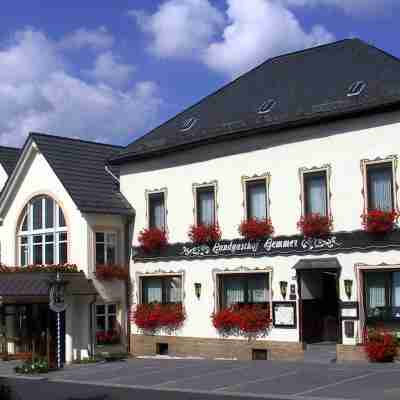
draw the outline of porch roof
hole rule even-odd
[[[30,272],[2,272],[0,275],[0,296],[7,297],[17,297],[21,296],[25,297],[32,296],[49,296],[49,282],[55,279],[56,273]],[[68,283],[66,289],[68,295],[95,295],[97,292],[93,284],[92,280],[86,278],[85,273],[81,272],[79,273],[66,273],[62,274],[64,281]]]
[[[303,259],[302,259],[297,262],[294,266],[293,268],[297,270],[301,270],[332,269],[341,269],[341,265],[336,257],[328,257],[326,258]]]

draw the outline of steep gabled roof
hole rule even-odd
[[[358,39],[347,39],[341,41],[273,58],[265,62],[199,102],[132,143],[110,162],[115,165],[141,158],[154,156],[202,144],[221,141],[256,133],[263,134],[285,128],[356,115],[362,112],[380,109],[384,106],[400,105],[400,60]],[[363,80],[367,85],[360,95],[348,97],[347,92],[352,83]],[[272,98],[276,103],[270,112],[263,114],[257,112],[262,103]],[[192,128],[185,131],[181,131],[182,122],[194,117],[197,121]]]
[[[44,156],[77,206],[80,211],[91,213],[122,214],[130,214],[133,210],[128,202],[119,191],[118,182],[105,170],[106,160],[115,156],[120,152],[122,147],[104,144],[39,133],[31,133],[28,139],[33,141]],[[118,176],[118,170],[114,166],[113,171]]]
[[[0,146],[0,162],[1,164],[5,170],[8,176],[10,176],[14,169],[17,163],[18,158],[21,150],[17,148],[11,147]]]

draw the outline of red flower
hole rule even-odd
[[[390,212],[378,210],[369,210],[369,211],[361,215],[362,221],[362,225],[366,232],[373,233],[386,233],[392,231],[399,218],[399,214],[394,211]]]
[[[297,227],[302,233],[305,237],[321,236],[329,234],[332,230],[333,222],[332,216],[324,216],[320,214],[316,213],[314,214],[309,214],[302,216],[298,223],[297,222]]]
[[[133,322],[141,329],[147,331],[155,331],[161,328],[165,328],[171,330],[175,330],[181,327],[186,318],[186,314],[182,304],[138,304],[133,314]]]
[[[7,266],[0,263],[0,272],[53,272],[74,273],[79,272],[77,265],[73,264],[56,264],[38,265],[38,264],[23,266],[24,267],[16,266]]]
[[[168,240],[166,232],[157,228],[153,228],[149,229],[143,229],[139,234],[138,240],[141,246],[144,251],[149,253],[156,250],[159,250],[164,247],[168,244]]]
[[[268,311],[260,305],[247,305],[243,306],[233,306],[212,314],[211,318],[214,326],[222,335],[240,335],[254,337],[265,334],[270,326],[271,322]]]
[[[387,332],[382,330],[372,330],[368,332],[366,343],[365,346],[365,350],[367,354],[370,361],[375,362],[392,362],[397,352],[396,345],[396,341],[392,333]]]
[[[193,243],[200,244],[204,244],[219,241],[222,235],[219,225],[218,224],[204,225],[191,225],[188,234],[189,238]]]
[[[104,281],[116,279],[123,280],[127,280],[129,276],[127,268],[119,265],[106,264],[108,265],[96,265],[96,269],[95,273],[96,277],[100,280],[106,280]]]
[[[104,332],[106,331],[101,331],[96,333],[96,343],[99,345],[105,345],[116,344],[120,343],[120,334],[116,331],[112,331]]]
[[[271,219],[249,219],[242,222],[239,226],[239,233],[244,237],[251,240],[260,239],[271,236],[274,232],[274,229],[272,225]]]

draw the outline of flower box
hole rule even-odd
[[[314,237],[323,236],[329,234],[332,230],[333,225],[333,221],[332,216],[324,216],[320,214],[316,213],[311,213],[313,214],[308,214],[301,217],[297,224],[298,228],[305,237]]]
[[[118,265],[114,265],[108,264],[110,265],[96,265],[96,269],[95,274],[97,279],[105,281],[108,281],[116,279],[121,280],[127,280],[129,276],[128,269],[125,267]]]
[[[139,234],[138,240],[142,249],[146,252],[149,253],[159,250],[164,247],[168,244],[168,240],[167,235],[165,231],[157,228],[152,228],[148,229],[143,229]]]
[[[378,210],[371,210],[361,215],[362,221],[362,225],[365,231],[371,233],[386,233],[391,232],[394,228],[397,222],[399,217],[398,213],[394,211],[390,212]]]
[[[110,331],[108,332],[102,331],[96,333],[96,341],[97,345],[112,345],[119,344],[120,342],[120,334],[116,331]]]
[[[274,229],[272,223],[270,219],[249,219],[242,222],[239,226],[238,232],[245,238],[252,240],[258,239],[262,239],[270,236],[274,233]]]
[[[203,244],[212,243],[217,241],[221,239],[222,234],[220,228],[218,224],[214,224],[210,225],[194,225],[190,226],[188,234],[189,238],[193,243],[198,244]]]
[[[271,322],[268,309],[260,305],[246,305],[240,306],[236,305],[228,308],[223,309],[211,315],[213,325],[222,336],[245,336],[249,338],[261,336],[265,336],[270,328]]]
[[[55,264],[53,265],[38,265],[16,266],[12,266],[0,265],[0,272],[16,272],[14,273],[23,272],[54,272],[71,273],[75,273],[79,272],[77,265],[73,264]]]
[[[181,327],[186,318],[186,314],[182,304],[163,304],[156,303],[152,304],[138,304],[133,315],[133,320],[137,327],[143,330],[143,331],[153,333],[163,328],[169,331],[174,331]]]
[[[396,339],[392,333],[382,330],[371,329],[367,334],[365,346],[365,350],[370,361],[375,362],[392,362],[397,354]]]

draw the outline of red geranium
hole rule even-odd
[[[369,210],[369,211],[361,215],[362,221],[362,225],[365,230],[370,233],[384,233],[392,231],[399,218],[399,214],[393,210],[392,212],[377,210]]]
[[[7,266],[0,263],[0,272],[53,272],[74,273],[79,272],[77,265],[73,264],[49,264],[43,265],[35,264],[24,266]]]
[[[236,305],[228,308],[223,309],[218,312],[212,314],[211,318],[214,326],[222,335],[241,335],[251,337],[256,337],[260,335],[265,335],[271,323],[268,310],[260,305],[248,305],[240,306]]]
[[[189,238],[193,243],[200,244],[205,244],[211,242],[215,242],[221,239],[222,234],[220,228],[218,224],[213,224],[209,225],[191,225],[188,234]]]
[[[116,279],[123,280],[127,280],[129,275],[128,274],[128,269],[122,266],[118,265],[113,265],[110,264],[106,265],[96,265],[96,269],[95,273],[96,277],[100,280],[106,280],[104,281]]]
[[[320,236],[326,235],[330,233],[332,229],[333,225],[333,221],[332,216],[324,216],[320,214],[316,213],[312,213],[301,217],[301,218],[297,224],[298,229],[302,232],[303,235],[307,237]]]
[[[116,331],[107,331],[109,332],[103,331],[101,331],[96,333],[96,343],[99,345],[103,345],[118,344],[120,341],[120,336],[118,332]]]
[[[272,225],[271,219],[249,219],[242,222],[239,226],[239,233],[244,237],[251,240],[260,239],[271,236],[274,232],[274,229]]]
[[[168,240],[167,235],[165,231],[157,228],[151,228],[149,229],[143,229],[139,234],[138,240],[142,248],[146,252],[151,252],[157,250],[159,250],[164,247],[168,244]]]
[[[396,346],[396,342],[395,338],[392,333],[386,331],[380,330],[370,330],[368,334],[365,346],[365,350],[367,354],[370,361],[375,362],[392,362],[397,352]]]
[[[137,327],[145,331],[149,331],[153,332],[161,328],[165,328],[168,330],[175,330],[181,327],[186,318],[186,314],[182,304],[162,304],[156,303],[154,304],[138,304],[133,314],[133,320]]]

